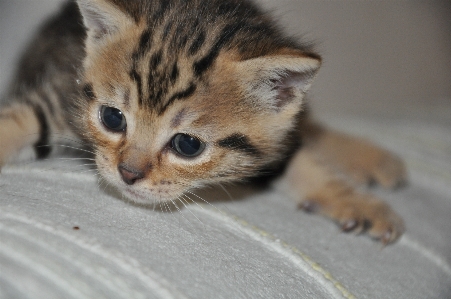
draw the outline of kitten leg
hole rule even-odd
[[[396,188],[403,185],[407,182],[407,173],[404,164],[400,158],[393,154],[361,138],[354,137],[327,129],[313,123],[308,123],[304,129],[304,137],[306,146],[316,153],[326,163],[332,166],[335,170],[348,176],[356,182],[360,184],[369,184],[376,183],[386,188]]]
[[[16,103],[6,107],[3,107],[0,111],[0,168],[16,156],[19,151],[28,146],[33,146],[39,142],[40,134],[40,123],[35,110],[29,105],[20,103]]]
[[[340,225],[343,231],[348,232],[366,232],[372,237],[378,239],[385,244],[391,243],[401,236],[405,229],[403,221],[385,202],[371,195],[367,194],[359,193],[355,190],[345,181],[336,176],[328,167],[318,160],[316,154],[309,149],[302,149],[295,155],[286,172],[279,181],[276,186],[298,202],[300,207],[309,212],[317,212],[332,219]]]

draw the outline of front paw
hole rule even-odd
[[[385,245],[394,242],[402,235],[405,230],[404,222],[401,217],[394,212],[386,203],[372,196],[363,194],[351,193],[353,194],[344,194],[336,198],[328,198],[326,194],[318,194],[305,200],[300,203],[299,207],[308,212],[317,212],[330,218],[336,222],[341,228],[345,232],[366,233],[373,238],[379,240]]]

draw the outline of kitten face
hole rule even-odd
[[[80,102],[81,126],[84,134],[92,143],[96,150],[96,160],[100,174],[132,201],[143,203],[176,199],[189,189],[219,182],[235,181],[251,176],[256,176],[261,168],[282,158],[286,153],[288,144],[287,137],[295,125],[296,118],[302,107],[302,98],[319,64],[318,60],[307,56],[299,50],[280,47],[276,53],[244,59],[242,53],[234,48],[214,49],[221,37],[221,30],[205,31],[202,39],[210,38],[212,42],[198,41],[196,53],[192,50],[196,40],[176,53],[172,53],[173,46],[157,34],[152,34],[146,21],[137,22],[106,1],[79,2],[88,29],[87,56],[85,61],[84,98]],[[199,75],[199,68],[204,67],[205,59],[209,59],[207,68]],[[152,33],[164,32],[158,28],[153,28]],[[89,6],[82,5],[89,2]]]

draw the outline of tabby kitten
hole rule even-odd
[[[43,158],[51,154],[51,146],[77,138],[94,147],[97,167],[102,177],[133,202],[143,203],[176,200],[189,190],[212,184],[253,179],[262,180],[264,176],[280,173],[277,187],[299,202],[302,208],[328,216],[341,225],[344,231],[365,231],[385,244],[396,240],[404,231],[403,221],[386,203],[370,195],[356,192],[352,185],[374,181],[386,187],[395,187],[406,179],[403,163],[391,154],[364,141],[327,130],[311,120],[303,108],[303,100],[321,64],[321,59],[308,44],[302,44],[282,34],[267,15],[248,0],[78,0],[66,4],[58,15],[46,23],[24,55],[7,101],[0,110],[0,166],[10,161],[23,149],[33,147],[37,158]]]

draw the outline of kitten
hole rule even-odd
[[[365,231],[385,244],[396,240],[404,231],[403,221],[387,204],[371,195],[355,192],[353,183],[365,184],[374,181],[388,188],[396,187],[406,179],[403,163],[395,156],[365,141],[327,130],[311,120],[304,106],[304,98],[321,64],[321,58],[310,45],[301,43],[282,34],[267,15],[247,0],[78,0],[66,4],[59,14],[45,24],[21,60],[8,100],[0,109],[0,166],[12,160],[21,149],[34,147],[37,159],[51,154],[51,146],[77,138],[94,147],[97,167],[102,177],[135,203],[150,203],[176,199],[189,190],[216,183],[253,180],[260,181],[280,173],[276,186],[297,201],[303,209],[326,215],[341,225],[344,231]]]

